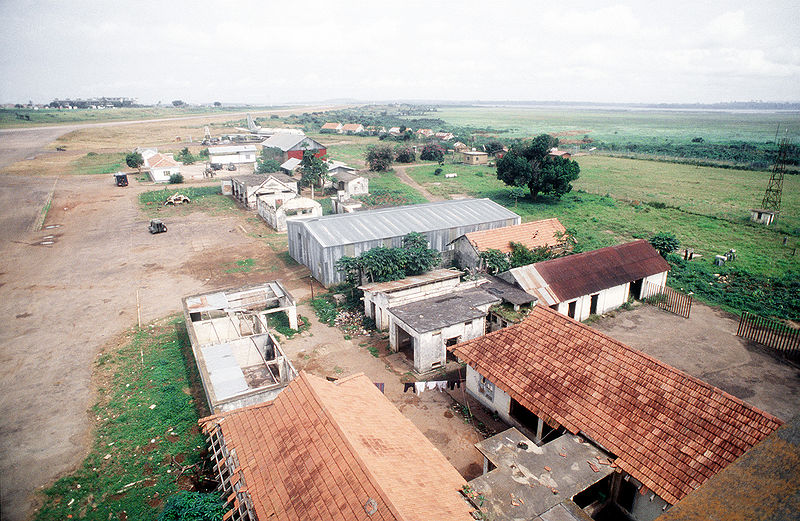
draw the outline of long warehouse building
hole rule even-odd
[[[375,247],[400,247],[404,236],[412,231],[426,235],[430,247],[444,252],[453,240],[469,232],[499,228],[520,223],[521,219],[517,214],[488,199],[463,199],[379,209],[360,212],[287,221],[289,253],[292,258],[308,267],[315,279],[327,287],[343,281],[343,275],[336,270],[335,263],[343,256],[355,257]]]

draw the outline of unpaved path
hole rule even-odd
[[[642,305],[630,311],[623,311],[595,322],[592,326],[612,337],[715,386],[749,403],[784,420],[788,420],[800,412],[800,369],[774,357],[764,349],[736,336],[738,321],[733,315],[694,301],[689,320],[647,305]]]
[[[401,182],[413,188],[418,191],[429,201],[441,201],[446,199],[444,197],[435,195],[426,190],[423,186],[418,183],[406,173],[406,166],[397,166],[396,164],[393,168]]]
[[[149,188],[134,182],[127,188],[115,187],[108,176],[67,176],[59,179],[54,192],[52,207],[41,231],[31,231],[30,224],[41,206],[35,206],[51,188],[54,178],[32,179],[0,175],[0,201],[4,223],[12,223],[0,243],[0,311],[5,320],[0,332],[0,409],[0,500],[3,520],[24,520],[34,505],[30,494],[78,465],[90,447],[90,424],[87,411],[91,404],[91,374],[94,360],[103,345],[137,322],[137,294],[143,323],[180,310],[180,297],[205,290],[281,278],[292,292],[309,286],[299,278],[305,267],[286,268],[275,252],[252,232],[270,233],[263,225],[246,220],[253,215],[244,211],[212,217],[198,212],[180,217],[184,210],[163,217],[170,227],[167,234],[149,235],[146,218],[138,211],[137,193]],[[267,269],[247,273],[225,273],[232,262],[251,257]],[[25,182],[37,186],[31,209],[24,203],[28,193]],[[23,217],[9,219],[19,210]]]

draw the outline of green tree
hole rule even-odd
[[[280,167],[280,163],[275,158],[274,151],[266,148],[263,148],[257,159],[257,164],[256,169],[257,173],[270,173],[279,171]]]
[[[509,270],[512,267],[506,254],[496,249],[490,249],[479,253],[479,255],[483,265],[488,273],[493,275],[494,274],[501,273]]]
[[[363,253],[359,256],[361,267],[364,273],[371,282],[383,282],[401,279],[405,277],[406,273],[407,256],[405,250],[401,248],[397,248],[375,247]]]
[[[403,237],[403,248],[406,252],[407,262],[405,268],[405,275],[418,275],[426,272],[430,270],[441,262],[441,254],[437,250],[429,248],[427,238],[423,235],[417,232],[412,232]]]
[[[174,173],[176,174],[171,174],[169,178],[169,184],[181,184],[184,182],[184,178],[182,174],[178,173]]]
[[[222,105],[221,102],[217,101],[216,101],[213,103],[214,107],[220,107]]]
[[[126,165],[131,168],[137,168],[141,174],[141,168],[144,163],[144,159],[142,155],[138,152],[132,152],[127,154],[125,158]]]
[[[498,141],[495,140],[487,142],[484,146],[485,150],[488,154],[493,155],[503,150],[503,144]]]
[[[303,152],[303,157],[300,165],[301,171],[301,184],[304,186],[310,186],[312,200],[314,197],[314,188],[316,184],[323,184],[327,176],[328,168],[326,163],[316,156],[313,151],[307,150]]]
[[[225,513],[225,507],[218,494],[211,493],[189,492],[184,491],[169,497],[163,511],[158,517],[158,521],[220,521]]]
[[[551,248],[544,246],[531,249],[523,244],[511,241],[510,245],[512,250],[509,259],[512,268],[524,266],[538,262],[544,261],[558,256]]]
[[[513,200],[514,198],[515,208],[517,207],[518,199],[524,198],[525,194],[524,189],[520,187],[514,186],[509,191],[509,195]]]
[[[377,145],[372,145],[367,149],[366,158],[370,170],[375,171],[386,171],[390,169],[394,158],[394,152],[391,146],[386,144],[381,144]]]
[[[400,146],[395,149],[396,154],[395,158],[397,162],[404,163],[410,163],[416,161],[416,155],[412,147]]]
[[[173,99],[172,104],[174,107],[180,107],[185,105],[185,102],[181,100],[174,100]]]
[[[543,134],[522,145],[513,148],[500,159],[497,164],[497,177],[507,185],[520,187],[527,186],[533,199],[537,199],[538,193],[551,194],[558,197],[572,190],[571,182],[579,177],[580,169],[577,162],[559,157],[548,157],[549,150],[558,143],[551,135]]]
[[[666,232],[662,232],[654,235],[648,241],[659,253],[662,257],[666,257],[670,253],[676,251],[680,245],[679,239],[673,234]]]
[[[186,165],[194,164],[196,158],[191,153],[188,148],[189,147],[184,147],[177,155],[176,159]]]
[[[426,144],[423,148],[420,155],[420,160],[431,161],[436,161],[443,164],[445,151],[443,147],[437,144],[430,143],[432,144]]]

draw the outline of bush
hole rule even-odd
[[[649,243],[664,257],[678,249],[680,242],[674,234],[662,232],[653,236],[649,239]]]
[[[174,174],[172,174],[169,179],[169,184],[181,184],[184,182],[184,178],[182,174],[178,173]]]
[[[420,156],[420,160],[432,161],[436,161],[440,163],[444,162],[444,156],[445,152],[443,146],[436,144],[428,144],[423,147]]]
[[[257,161],[257,173],[269,173],[278,172],[280,169],[280,164],[278,161],[271,159],[265,159],[261,157]]]
[[[391,146],[381,144],[379,145],[373,145],[368,148],[366,155],[366,160],[369,166],[369,169],[373,171],[386,171],[390,169],[394,158],[394,152]]]
[[[434,175],[436,175],[437,176],[442,174],[443,170],[442,168],[436,168],[434,171]]]
[[[220,521],[225,512],[225,508],[220,498],[217,494],[210,493],[190,492],[181,492],[170,497],[167,501],[164,509],[158,518],[158,521]]]
[[[416,155],[412,147],[399,147],[396,151],[396,161],[403,163],[410,163],[416,161]]]

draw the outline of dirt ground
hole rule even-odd
[[[624,343],[709,383],[785,421],[800,413],[800,368],[785,362],[769,353],[766,349],[735,336],[739,318],[694,301],[689,320],[648,305],[642,305],[630,311],[621,311],[593,323],[593,327]]]
[[[114,187],[110,176],[46,176],[59,168],[50,166],[29,176],[0,175],[0,310],[7,319],[0,331],[0,404],[4,413],[0,419],[0,502],[3,520],[17,521],[28,518],[36,504],[35,492],[78,466],[90,448],[91,435],[88,411],[94,400],[91,379],[92,363],[104,345],[115,342],[125,329],[178,312],[183,295],[280,278],[298,300],[310,296],[307,268],[285,261],[285,236],[273,233],[250,212],[240,210],[212,216],[180,208],[160,214],[170,229],[166,234],[152,235],[147,232],[147,218],[139,209],[137,194],[157,187],[133,181],[127,188]],[[482,458],[473,445],[482,438],[453,408],[454,400],[445,393],[403,394],[400,379],[403,371],[370,354],[358,339],[346,340],[341,331],[317,323],[312,311],[305,306],[300,313],[313,319],[311,333],[286,343],[297,367],[325,376],[342,377],[359,371],[384,384],[386,394],[468,479],[480,474]],[[0,146],[0,164],[8,164],[20,156],[37,158],[21,162],[28,165],[53,156],[24,141],[27,149]],[[248,273],[230,269],[234,262],[253,257],[257,267]],[[41,229],[33,226],[50,196],[53,202]],[[5,171],[26,172],[19,162]],[[46,141],[53,135],[42,132],[37,138]],[[75,132],[97,132],[92,128]]]

